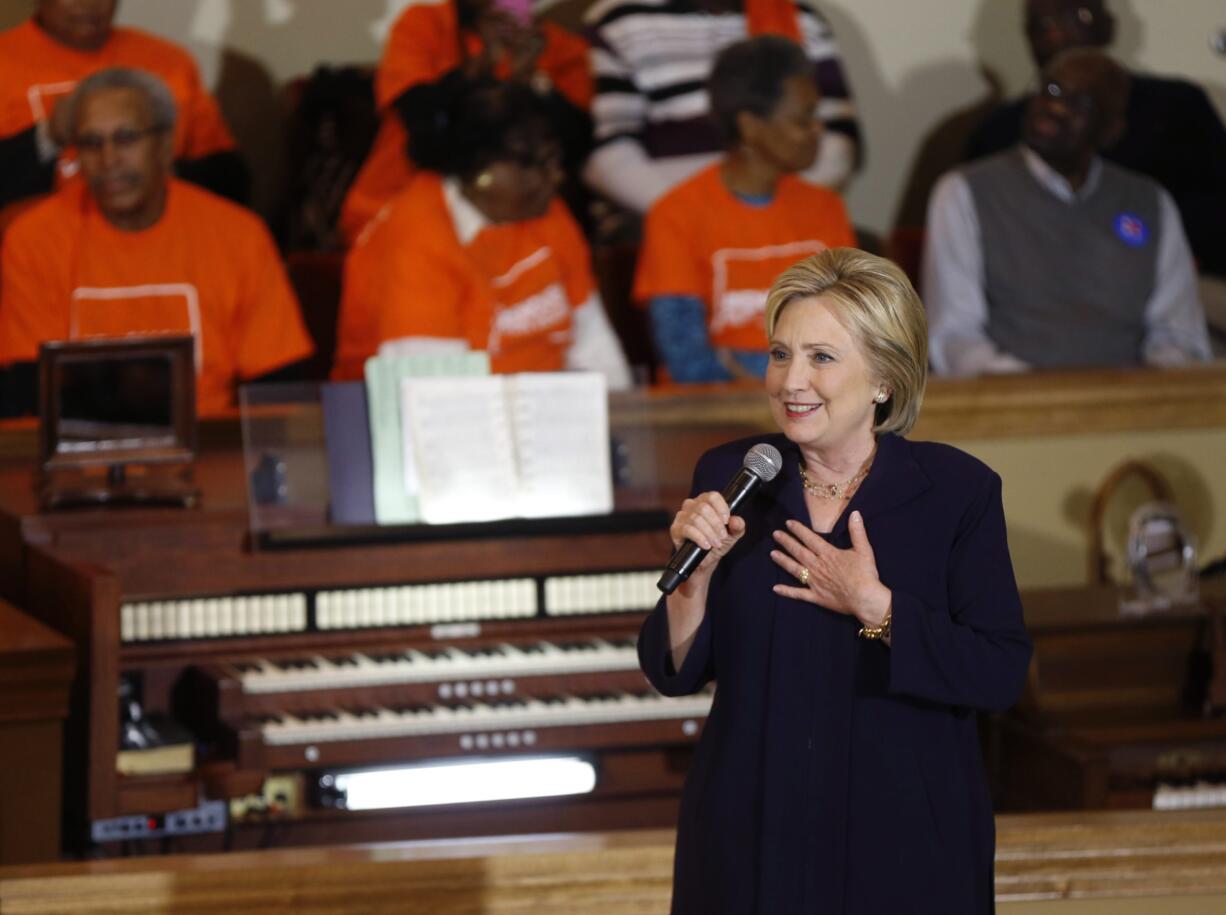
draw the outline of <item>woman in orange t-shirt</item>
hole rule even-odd
[[[855,246],[855,236],[840,195],[829,189],[810,185],[795,176],[814,162],[822,134],[816,114],[819,99],[812,75],[812,66],[801,47],[778,35],[763,35],[728,46],[717,58],[708,86],[712,112],[730,141],[725,157],[671,190],[648,211],[633,297],[649,308],[653,339],[672,382],[711,382],[764,375],[768,344],[763,323],[766,295],[776,276],[797,262],[827,248]]]
[[[587,114],[594,91],[587,60],[588,46],[585,40],[550,22],[533,22],[529,3],[506,0],[413,0],[393,25],[375,79],[375,95],[383,119],[374,144],[345,201],[340,226],[343,236],[351,243],[387,201],[408,184],[413,167],[404,154],[406,143],[405,122],[415,111],[436,104],[434,85],[457,68],[469,77],[490,76],[529,85],[547,102],[566,149],[567,165],[577,171],[587,153],[592,125]]]
[[[364,231],[347,258],[334,377],[359,378],[365,361],[380,345],[396,341],[396,351],[411,351],[423,337],[459,341],[471,349],[488,351],[495,372],[547,371],[581,369],[604,372],[612,388],[629,386],[629,369],[596,291],[587,245],[568,211],[554,196],[560,179],[560,150],[543,100],[529,88],[488,78],[471,80],[456,71],[438,84],[438,104],[410,123],[410,155],[421,171]]]

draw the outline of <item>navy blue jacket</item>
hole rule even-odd
[[[684,695],[716,681],[715,700],[686,782],[678,829],[673,906],[674,915],[829,913],[967,915],[993,911],[994,822],[976,729],[975,710],[1003,710],[1022,692],[1031,652],[1008,550],[998,476],[978,460],[949,446],[882,435],[871,470],[827,539],[839,548],[850,548],[847,515],[861,510],[882,582],[893,591],[892,647],[857,638],[858,620],[773,594],[773,583],[796,583],[769,558],[773,534],[790,518],[809,523],[798,471],[800,451],[779,434],[726,444],[705,454],[696,468],[694,491],[721,490],[756,441],[770,441],[784,454],[784,469],[742,509],[748,531],[713,575],[707,612],[680,671],[672,669],[664,601],[648,616],[639,639],[640,662],[649,680],[665,695]]]

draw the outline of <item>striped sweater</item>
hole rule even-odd
[[[748,37],[745,15],[740,12],[711,14],[697,10],[684,0],[597,0],[585,15],[596,91],[592,109],[597,147],[584,172],[590,185],[631,209],[645,211],[659,196],[719,157],[724,141],[710,116],[705,84],[717,53],[725,46]],[[804,177],[817,183],[839,186],[847,179],[858,158],[859,135],[854,109],[834,38],[828,23],[810,7],[796,3],[804,48],[815,64],[816,81],[822,98],[818,112],[827,130],[817,162]]]

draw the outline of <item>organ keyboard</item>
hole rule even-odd
[[[505,643],[482,648],[451,647],[370,654],[358,652],[328,657],[318,656],[277,660],[258,659],[233,665],[243,693],[273,693],[438,681],[473,678],[472,696],[482,695],[488,682],[490,694],[511,690],[504,685],[509,677],[608,671],[638,670],[637,651],[633,639],[609,640],[594,638],[559,643],[535,641],[520,645]],[[456,697],[465,698],[469,690],[456,687]],[[450,690],[439,695],[449,699]]]
[[[1018,707],[999,721],[1000,803],[1005,810],[1093,809],[1097,808],[1170,809],[1223,804],[1222,782],[1226,776],[1226,719],[1203,715],[1206,682],[1204,672],[1205,607],[1189,606],[1138,618],[1120,617],[1115,589],[1052,591],[1027,595],[1025,616],[1035,647],[1028,687]],[[1206,602],[1226,599],[1220,585],[1207,582],[1202,588]]]
[[[512,729],[531,735],[533,729],[705,717],[712,703],[710,694],[670,699],[648,690],[635,693],[610,693],[521,699],[511,698],[445,705],[356,708],[270,717],[260,722],[259,733],[268,745],[294,745],[347,740],[423,736]],[[528,737],[524,745],[533,746],[536,738]]]
[[[226,842],[237,848],[266,844],[266,808],[252,798],[290,795],[295,803],[278,805],[276,843],[293,844],[672,824],[692,744],[698,739],[712,696],[669,699],[653,694],[638,668],[635,641],[644,614],[658,598],[654,580],[671,547],[665,527],[585,534],[541,533],[438,542],[425,540],[261,552],[246,548],[245,515],[218,510],[194,514],[143,510],[107,517],[117,530],[100,538],[84,514],[38,518],[54,535],[6,554],[23,556],[30,606],[78,641],[88,682],[77,711],[66,807],[79,812],[78,835],[102,819],[190,810],[203,800],[227,800],[238,817]],[[588,796],[403,814],[344,811],[308,798],[331,770],[482,757],[541,756],[555,751],[591,761],[598,781]],[[119,775],[116,700],[120,678],[138,685],[146,712],[168,713],[189,727],[197,740],[194,769],[187,774]]]

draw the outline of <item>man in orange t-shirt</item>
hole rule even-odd
[[[839,194],[795,177],[815,160],[821,131],[811,65],[797,44],[770,34],[734,44],[719,54],[709,84],[712,109],[733,142],[722,161],[707,167],[665,195],[648,212],[634,288],[634,299],[650,308],[653,339],[673,382],[705,382],[759,376],[765,372],[767,346],[763,317],[767,294],[777,275],[798,261],[828,247],[855,246],[855,235]]]
[[[313,350],[277,251],[261,221],[244,209],[171,176],[175,114],[174,100],[165,84],[144,71],[109,69],[86,78],[65,102],[70,139],[79,156],[83,181],[73,181],[20,216],[9,229],[0,252],[0,363],[10,365],[10,389],[24,387],[42,341],[166,333],[195,336],[198,412],[203,415],[222,413],[233,404],[235,380],[261,377],[307,357]]]
[[[529,81],[538,92],[551,96],[560,120],[568,121],[567,131],[584,135],[575,143],[585,150],[591,123],[581,113],[589,109],[594,90],[587,63],[588,45],[584,40],[547,21],[534,25],[519,21],[494,6],[492,0],[412,0],[393,26],[375,78],[376,102],[383,118],[372,150],[350,190],[341,215],[341,232],[351,244],[386,202],[407,185],[413,168],[405,153],[407,137],[400,108],[417,102],[411,90],[424,88],[460,66],[472,77],[488,71],[501,78]]]
[[[214,98],[203,87],[195,61],[186,50],[140,30],[112,26],[117,0],[39,0],[33,17],[17,27],[0,32],[0,208],[52,190],[58,180],[74,175],[77,165],[71,155],[62,155],[62,138],[52,115],[58,103],[70,94],[77,83],[91,73],[114,66],[145,69],[159,76],[173,92],[179,114],[173,146],[179,176],[242,203],[248,195],[248,173]]]

